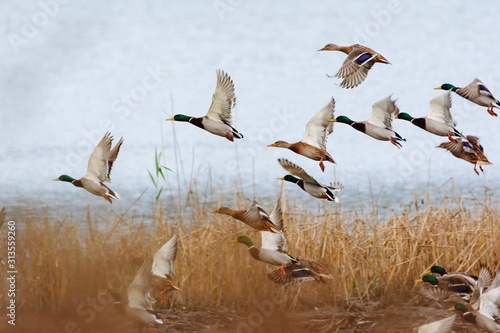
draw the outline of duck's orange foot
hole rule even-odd
[[[319,165],[322,172],[324,172],[325,168],[323,161],[323,159],[320,159]]]
[[[101,195],[103,196],[102,197],[111,204],[112,204],[112,201],[110,197],[105,193]]]
[[[279,269],[279,272],[281,277],[285,277],[286,275],[286,273],[284,267],[284,263],[282,263]]]
[[[493,110],[493,107],[489,106],[491,107],[488,107],[487,112],[492,116],[496,117],[498,116],[497,113],[496,114]]]
[[[457,143],[456,139],[452,137],[450,133],[448,133],[448,137],[449,141],[454,142],[452,143]]]
[[[398,149],[402,147],[402,146],[398,141],[391,139],[390,142],[398,148]]]
[[[227,132],[226,131],[225,136],[229,141],[233,142],[234,140],[233,135]]]

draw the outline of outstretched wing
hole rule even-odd
[[[449,126],[453,128],[454,125],[450,110],[452,105],[451,96],[451,92],[447,92],[432,99],[429,104],[430,108],[427,118],[432,119],[441,123],[444,123]]]
[[[269,215],[262,206],[261,206],[254,200],[251,206],[250,207],[245,213],[242,218],[242,220],[246,221],[249,223],[255,223],[261,221],[263,218],[269,221],[271,221]]]
[[[455,315],[452,315],[452,316],[436,321],[420,326],[417,331],[419,333],[446,333],[450,332],[453,325],[453,323],[455,319]]]
[[[283,168],[289,173],[298,177],[305,181],[305,182],[314,184],[322,186],[315,180],[315,179],[306,173],[304,169],[297,165],[284,158],[282,158],[278,159],[278,161]]]
[[[132,282],[129,286],[127,290],[128,298],[128,303],[129,307],[133,308],[144,309],[151,309],[151,303],[148,299],[147,293],[150,287],[151,279],[151,270],[152,260],[150,256],[146,257],[146,258],[138,272],[136,274]]]
[[[271,220],[278,228],[279,232],[274,233],[267,231],[261,231],[261,242],[262,240],[261,248],[272,250],[279,250],[277,251],[287,252],[286,239],[283,234],[284,230],[284,227],[280,202],[279,197],[274,209],[270,216]]]
[[[158,276],[165,278],[172,278],[174,275],[173,266],[173,262],[176,257],[178,247],[177,246],[178,235],[174,234],[168,242],[167,242],[154,254],[152,266],[152,274]]]
[[[447,150],[453,155],[458,158],[462,158],[462,157],[464,153],[469,154],[477,155],[477,154],[473,146],[468,139],[471,136],[467,136],[467,140],[462,138],[458,138],[455,142],[444,142],[437,146],[439,148],[443,148]]]
[[[333,127],[333,122],[329,122],[328,120],[334,118],[334,114],[335,102],[333,96],[329,103],[312,117],[309,121],[306,126],[306,131],[304,139],[301,141],[323,150],[326,150],[326,146],[327,136],[332,133]]]
[[[217,69],[217,83],[215,91],[212,98],[212,103],[206,116],[211,119],[218,121],[221,121],[231,126],[232,124],[232,110],[236,104],[236,99],[234,85],[232,80],[226,72]]]
[[[457,90],[456,93],[465,98],[470,100],[472,99],[476,99],[480,96],[482,95],[492,97],[491,93],[478,78],[475,78],[471,83],[464,87]]]
[[[357,86],[363,82],[366,78],[369,70],[371,69],[374,64],[373,60],[377,54],[371,50],[362,48],[355,47],[349,54],[345,60],[342,66],[337,73],[336,76],[337,77],[345,79],[341,82],[340,86],[344,88],[352,88]]]
[[[104,136],[97,145],[94,150],[89,159],[87,171],[86,175],[84,177],[92,180],[98,183],[103,182],[108,180],[108,160],[110,153],[113,138],[109,132],[106,132]]]
[[[371,117],[368,119],[368,123],[380,127],[390,129],[392,130],[392,126],[393,114],[400,112],[394,100],[391,99],[392,96],[389,96],[377,102],[372,105],[372,112]]]
[[[373,63],[372,59],[377,55],[372,52],[358,48],[354,48],[348,55],[344,62],[342,66],[336,74],[335,76],[339,78],[345,78],[356,73],[360,69],[364,67],[365,69],[368,64],[373,67]]]
[[[107,181],[110,182],[110,176],[112,168],[117,157],[122,144],[123,144],[123,136],[118,142],[112,149],[109,154],[107,164]]]

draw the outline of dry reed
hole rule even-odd
[[[213,214],[217,204],[202,202],[196,197],[190,199],[190,210],[171,214],[160,205],[155,208],[151,219],[116,216],[98,216],[88,209],[86,222],[46,216],[29,218],[19,228],[17,237],[18,293],[18,311],[46,311],[51,313],[78,312],[89,298],[100,297],[108,287],[124,291],[147,253],[153,253],[176,231],[180,236],[180,246],[175,268],[178,282],[183,291],[174,295],[175,302],[237,311],[255,308],[257,303],[270,299],[282,310],[292,310],[326,306],[352,307],[367,304],[411,301],[416,292],[414,280],[433,264],[439,264],[450,269],[476,272],[481,262],[496,270],[500,252],[500,227],[500,211],[487,205],[479,205],[466,209],[460,202],[452,208],[444,201],[440,207],[427,207],[414,212],[406,211],[395,213],[386,221],[380,221],[375,215],[361,216],[354,212],[343,212],[326,202],[316,214],[289,199],[282,200],[289,252],[296,257],[317,260],[329,269],[334,279],[325,283],[308,283],[286,287],[272,283],[265,274],[274,268],[251,258],[245,246],[231,242],[240,235],[247,234],[259,245],[259,233],[226,216]],[[234,205],[243,208],[248,204],[241,195],[236,195]],[[275,203],[264,202],[270,209]]]

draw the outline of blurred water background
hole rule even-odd
[[[336,115],[347,115],[354,120],[369,119],[372,103],[392,94],[401,110],[415,116],[427,115],[430,100],[443,92],[432,89],[446,81],[462,87],[477,76],[500,97],[500,78],[496,67],[500,54],[500,3],[494,0],[445,2],[428,1],[245,1],[241,0],[191,1],[78,1],[35,0],[0,3],[2,27],[0,42],[0,203],[12,212],[10,218],[22,219],[22,214],[38,214],[46,209],[58,215],[83,215],[89,208],[122,214],[128,210],[136,214],[149,214],[157,192],[147,172],[154,169],[155,149],[162,152],[161,164],[169,168],[160,200],[167,208],[175,199],[179,205],[189,188],[200,191],[199,200],[215,200],[218,192],[229,199],[241,187],[246,198],[259,197],[270,206],[283,186],[277,178],[286,174],[275,160],[285,157],[302,166],[322,184],[338,180],[344,184],[340,206],[347,211],[375,206],[388,213],[403,206],[424,203],[439,204],[445,197],[460,198],[470,202],[484,202],[486,196],[497,203],[500,184],[499,119],[489,116],[485,109],[454,95],[452,113],[461,132],[479,136],[492,165],[485,168],[485,173],[477,177],[472,165],[433,147],[447,140],[423,131],[408,122],[397,120],[393,124],[396,131],[408,140],[399,150],[387,142],[379,142],[342,124],[336,124],[326,146],[338,164],[327,164],[323,175],[316,163],[287,150],[265,147],[278,139],[294,142],[303,138],[306,122],[334,96],[336,103]],[[126,140],[113,171],[111,188],[120,193],[122,200],[109,205],[103,200],[65,183],[50,181],[63,173],[79,178],[85,174],[88,157],[106,130]],[[236,90],[235,127],[246,137],[234,143],[200,130],[189,124],[166,122],[165,118],[177,113],[200,116],[208,111],[216,80],[215,69],[223,69],[233,78]],[[393,65],[376,64],[363,84],[347,91],[338,86],[339,80],[327,78],[325,74],[335,74],[346,57],[341,53],[316,51],[329,42],[345,45],[359,43],[369,46],[386,57]],[[289,183],[284,186],[288,197],[311,206],[333,207],[334,203],[320,202]]]

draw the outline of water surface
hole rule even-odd
[[[240,187],[248,198],[258,196],[271,206],[280,190],[278,178],[285,174],[276,159],[283,156],[302,166],[322,183],[338,180],[346,186],[341,197],[343,210],[376,204],[389,211],[423,198],[437,204],[446,196],[482,200],[486,189],[498,203],[500,152],[498,131],[500,119],[489,116],[484,109],[453,95],[453,114],[462,133],[479,135],[491,165],[479,177],[469,164],[433,147],[446,140],[427,133],[406,122],[396,121],[393,127],[407,140],[399,150],[387,142],[378,142],[342,124],[336,124],[327,146],[337,165],[328,164],[323,175],[316,163],[286,150],[265,147],[276,140],[296,141],[302,139],[307,121],[334,96],[336,103],[336,115],[344,114],[355,120],[367,120],[374,102],[392,94],[401,110],[416,116],[426,115],[429,100],[442,93],[431,89],[445,82],[464,85],[479,76],[494,93],[500,96],[500,82],[495,67],[499,56],[500,5],[496,1],[443,3],[424,1],[412,3],[394,1],[382,2],[235,1],[147,2],[119,1],[96,2],[72,1],[48,9],[34,1],[1,3],[0,74],[0,154],[0,204],[27,209],[48,207],[58,213],[83,214],[88,205],[123,212],[132,205],[137,212],[149,212],[156,192],[146,170],[153,170],[155,149],[162,152],[162,164],[169,167],[163,200],[184,192],[195,180],[199,189],[210,188],[229,197]],[[95,144],[107,130],[126,139],[114,170],[112,188],[121,194],[122,200],[110,207],[101,199],[71,186],[49,180],[63,173],[78,177],[84,175],[88,158]],[[177,113],[202,116],[208,110],[215,85],[216,69],[226,70],[234,80],[237,97],[234,126],[246,137],[234,143],[202,131],[188,124],[166,122],[165,118]],[[348,45],[358,41],[381,52],[393,65],[376,64],[365,82],[357,88],[348,90],[338,87],[339,80],[327,78],[325,74],[334,74],[344,60],[344,54],[316,51],[329,42]],[[287,195],[312,207],[319,203],[291,184],[286,184]],[[216,200],[208,194],[200,200]]]

